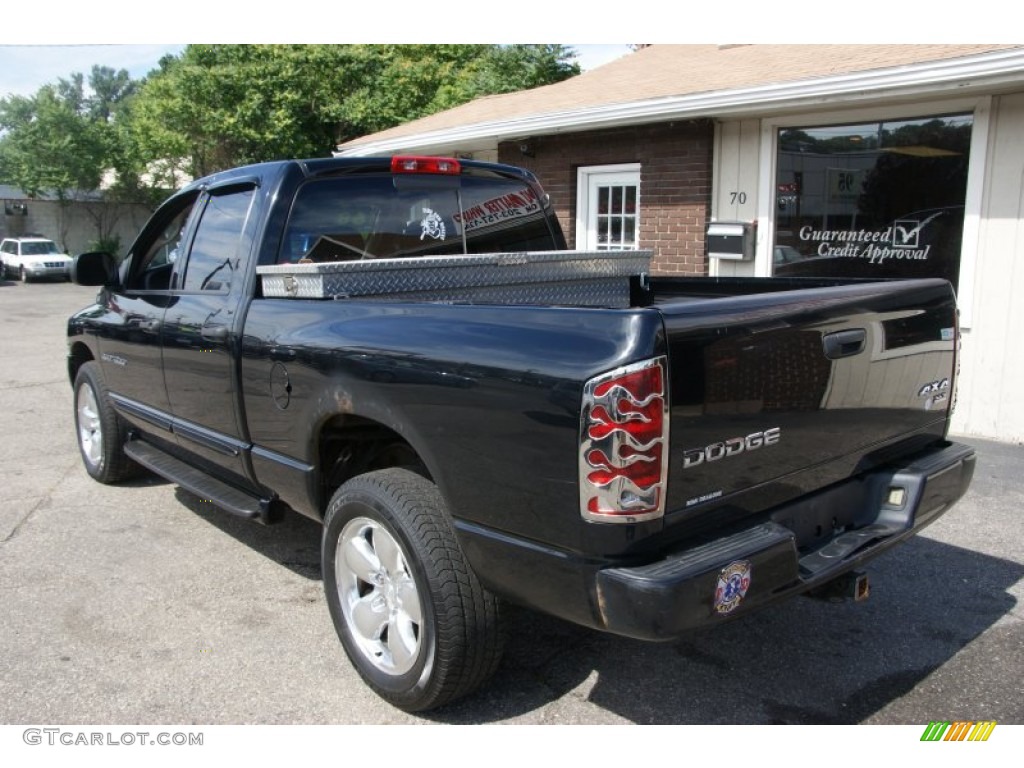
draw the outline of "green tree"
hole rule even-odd
[[[579,73],[573,49],[559,45],[189,45],[179,56],[168,56],[140,83],[123,71],[95,65],[87,79],[79,72],[44,87],[31,97],[13,96],[0,101],[0,178],[35,196],[50,192],[63,202],[93,198],[103,179],[105,199],[155,202],[189,178],[240,164],[283,158],[328,155],[338,143],[443,110],[483,95],[519,90],[556,82]],[[112,210],[92,205],[99,241],[113,225],[99,212]]]
[[[119,70],[103,66],[93,66],[89,81],[92,94],[87,101],[88,114],[92,120],[108,123],[114,121],[117,113],[121,107],[137,90],[139,83],[131,78],[127,70],[123,69]]]
[[[178,57],[166,57],[127,106],[133,155],[168,159],[168,170],[202,175],[234,165],[280,158],[327,155],[337,143],[455,106],[478,96],[530,88],[570,77],[579,72],[572,49],[558,45],[190,45]]]
[[[96,227],[98,240],[108,237],[116,221],[115,208],[95,203],[95,191],[99,188],[107,170],[117,165],[120,144],[115,124],[115,116],[120,104],[133,91],[134,85],[126,70],[116,72],[110,68],[93,67],[86,90],[84,76],[79,72],[42,87],[31,97],[13,95],[0,101],[0,179],[21,188],[30,197],[53,195],[60,204],[58,240],[65,246],[69,224],[68,207],[74,201],[83,202]]]
[[[33,197],[50,191],[61,200],[79,190],[93,190],[99,186],[105,161],[106,148],[101,129],[78,112],[82,83],[63,80],[57,85],[45,85],[32,97],[12,96],[0,101],[0,126],[6,133],[0,145],[0,175]]]

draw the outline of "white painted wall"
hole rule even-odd
[[[126,251],[151,213],[151,209],[143,205],[94,203],[73,203],[62,209],[61,205],[55,201],[25,200],[28,210],[27,216],[6,216],[0,207],[0,237],[13,237],[35,232],[53,240],[72,254],[85,252],[98,237],[95,221],[85,209],[91,205],[95,216],[102,205],[107,222],[112,222],[112,233],[120,237],[122,254]],[[62,238],[62,229],[66,236]]]
[[[1024,93],[993,98],[979,231],[971,327],[963,332],[959,399],[952,428],[959,433],[1024,443],[1024,220]]]

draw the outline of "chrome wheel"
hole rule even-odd
[[[360,677],[383,699],[410,713],[442,706],[475,690],[494,672],[500,660],[503,641],[498,600],[479,583],[461,549],[440,491],[432,481],[408,467],[390,467],[349,478],[333,495],[325,514],[322,544],[322,570],[326,601],[341,644]]]
[[[423,612],[418,588],[401,547],[389,531],[377,522],[366,517],[355,517],[346,524],[340,533],[334,565],[336,587],[343,616],[359,651],[374,668],[388,675],[403,675],[414,667],[421,651]]]
[[[100,464],[103,454],[103,443],[102,424],[95,394],[91,386],[83,382],[78,388],[76,402],[79,441],[82,454],[85,459],[91,466],[96,467]]]
[[[75,428],[84,466],[88,474],[94,479],[103,483],[114,483],[134,476],[142,469],[127,457],[123,447],[128,438],[128,432],[108,401],[103,376],[97,362],[90,360],[80,366],[75,376],[73,403]]]

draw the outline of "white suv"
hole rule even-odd
[[[73,260],[67,255],[62,253],[54,241],[38,236],[5,238],[0,245],[0,256],[2,260],[4,275],[16,277],[24,281],[40,278],[51,278],[70,279],[70,267]]]

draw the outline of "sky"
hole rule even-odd
[[[817,7],[810,14],[756,0],[732,0],[726,5],[710,3],[687,6],[684,13],[660,0],[630,0],[627,13],[582,13],[576,0],[550,0],[526,12],[516,5],[489,6],[458,0],[388,0],[386,17],[375,3],[328,4],[320,0],[290,0],[271,14],[261,11],[239,14],[230,3],[215,4],[207,0],[175,0],[174,11],[143,12],[137,0],[39,0],[6,4],[0,24],[0,98],[13,93],[25,95],[76,71],[87,75],[94,64],[126,69],[137,79],[154,69],[163,54],[180,52],[186,43],[262,43],[277,42],[352,43],[358,42],[561,43],[577,49],[583,69],[591,69],[629,52],[629,43],[909,43],[1020,42],[1000,38],[1017,32],[1013,24],[992,25],[1003,13],[985,10],[1003,0],[971,0],[972,14],[958,14],[954,23],[922,12],[917,3],[897,4],[889,0],[858,0],[855,10],[836,5]]]
[[[136,80],[157,68],[157,63],[165,54],[179,54],[185,45],[161,44],[144,45],[126,44],[94,45],[86,44],[49,45],[38,43],[31,45],[0,45],[0,98],[12,94],[29,96],[48,83],[54,83],[60,78],[68,78],[73,72],[81,72],[87,79],[94,65],[120,70],[124,69]],[[572,45],[579,55],[577,59],[584,70],[590,70],[631,51],[626,43],[618,45],[608,44]]]
[[[163,55],[180,53],[185,46],[178,44],[105,44],[74,44],[52,45],[39,43],[27,45],[0,44],[0,98],[14,94],[26,96],[33,94],[43,85],[56,82],[60,78],[68,78],[71,73],[80,72],[87,77],[94,65],[108,66],[116,70],[126,69],[133,78],[138,79],[157,67],[158,62]],[[629,44],[586,44],[573,46],[579,55],[577,60],[585,71],[630,52]]]
[[[185,46],[156,44],[148,45],[10,45],[0,44],[0,97],[16,94],[26,96],[34,94],[41,86],[67,77],[75,72],[81,72],[87,77],[94,65],[108,66],[116,70],[127,69],[133,78],[140,78],[156,67],[160,58],[167,53],[179,53]]]

